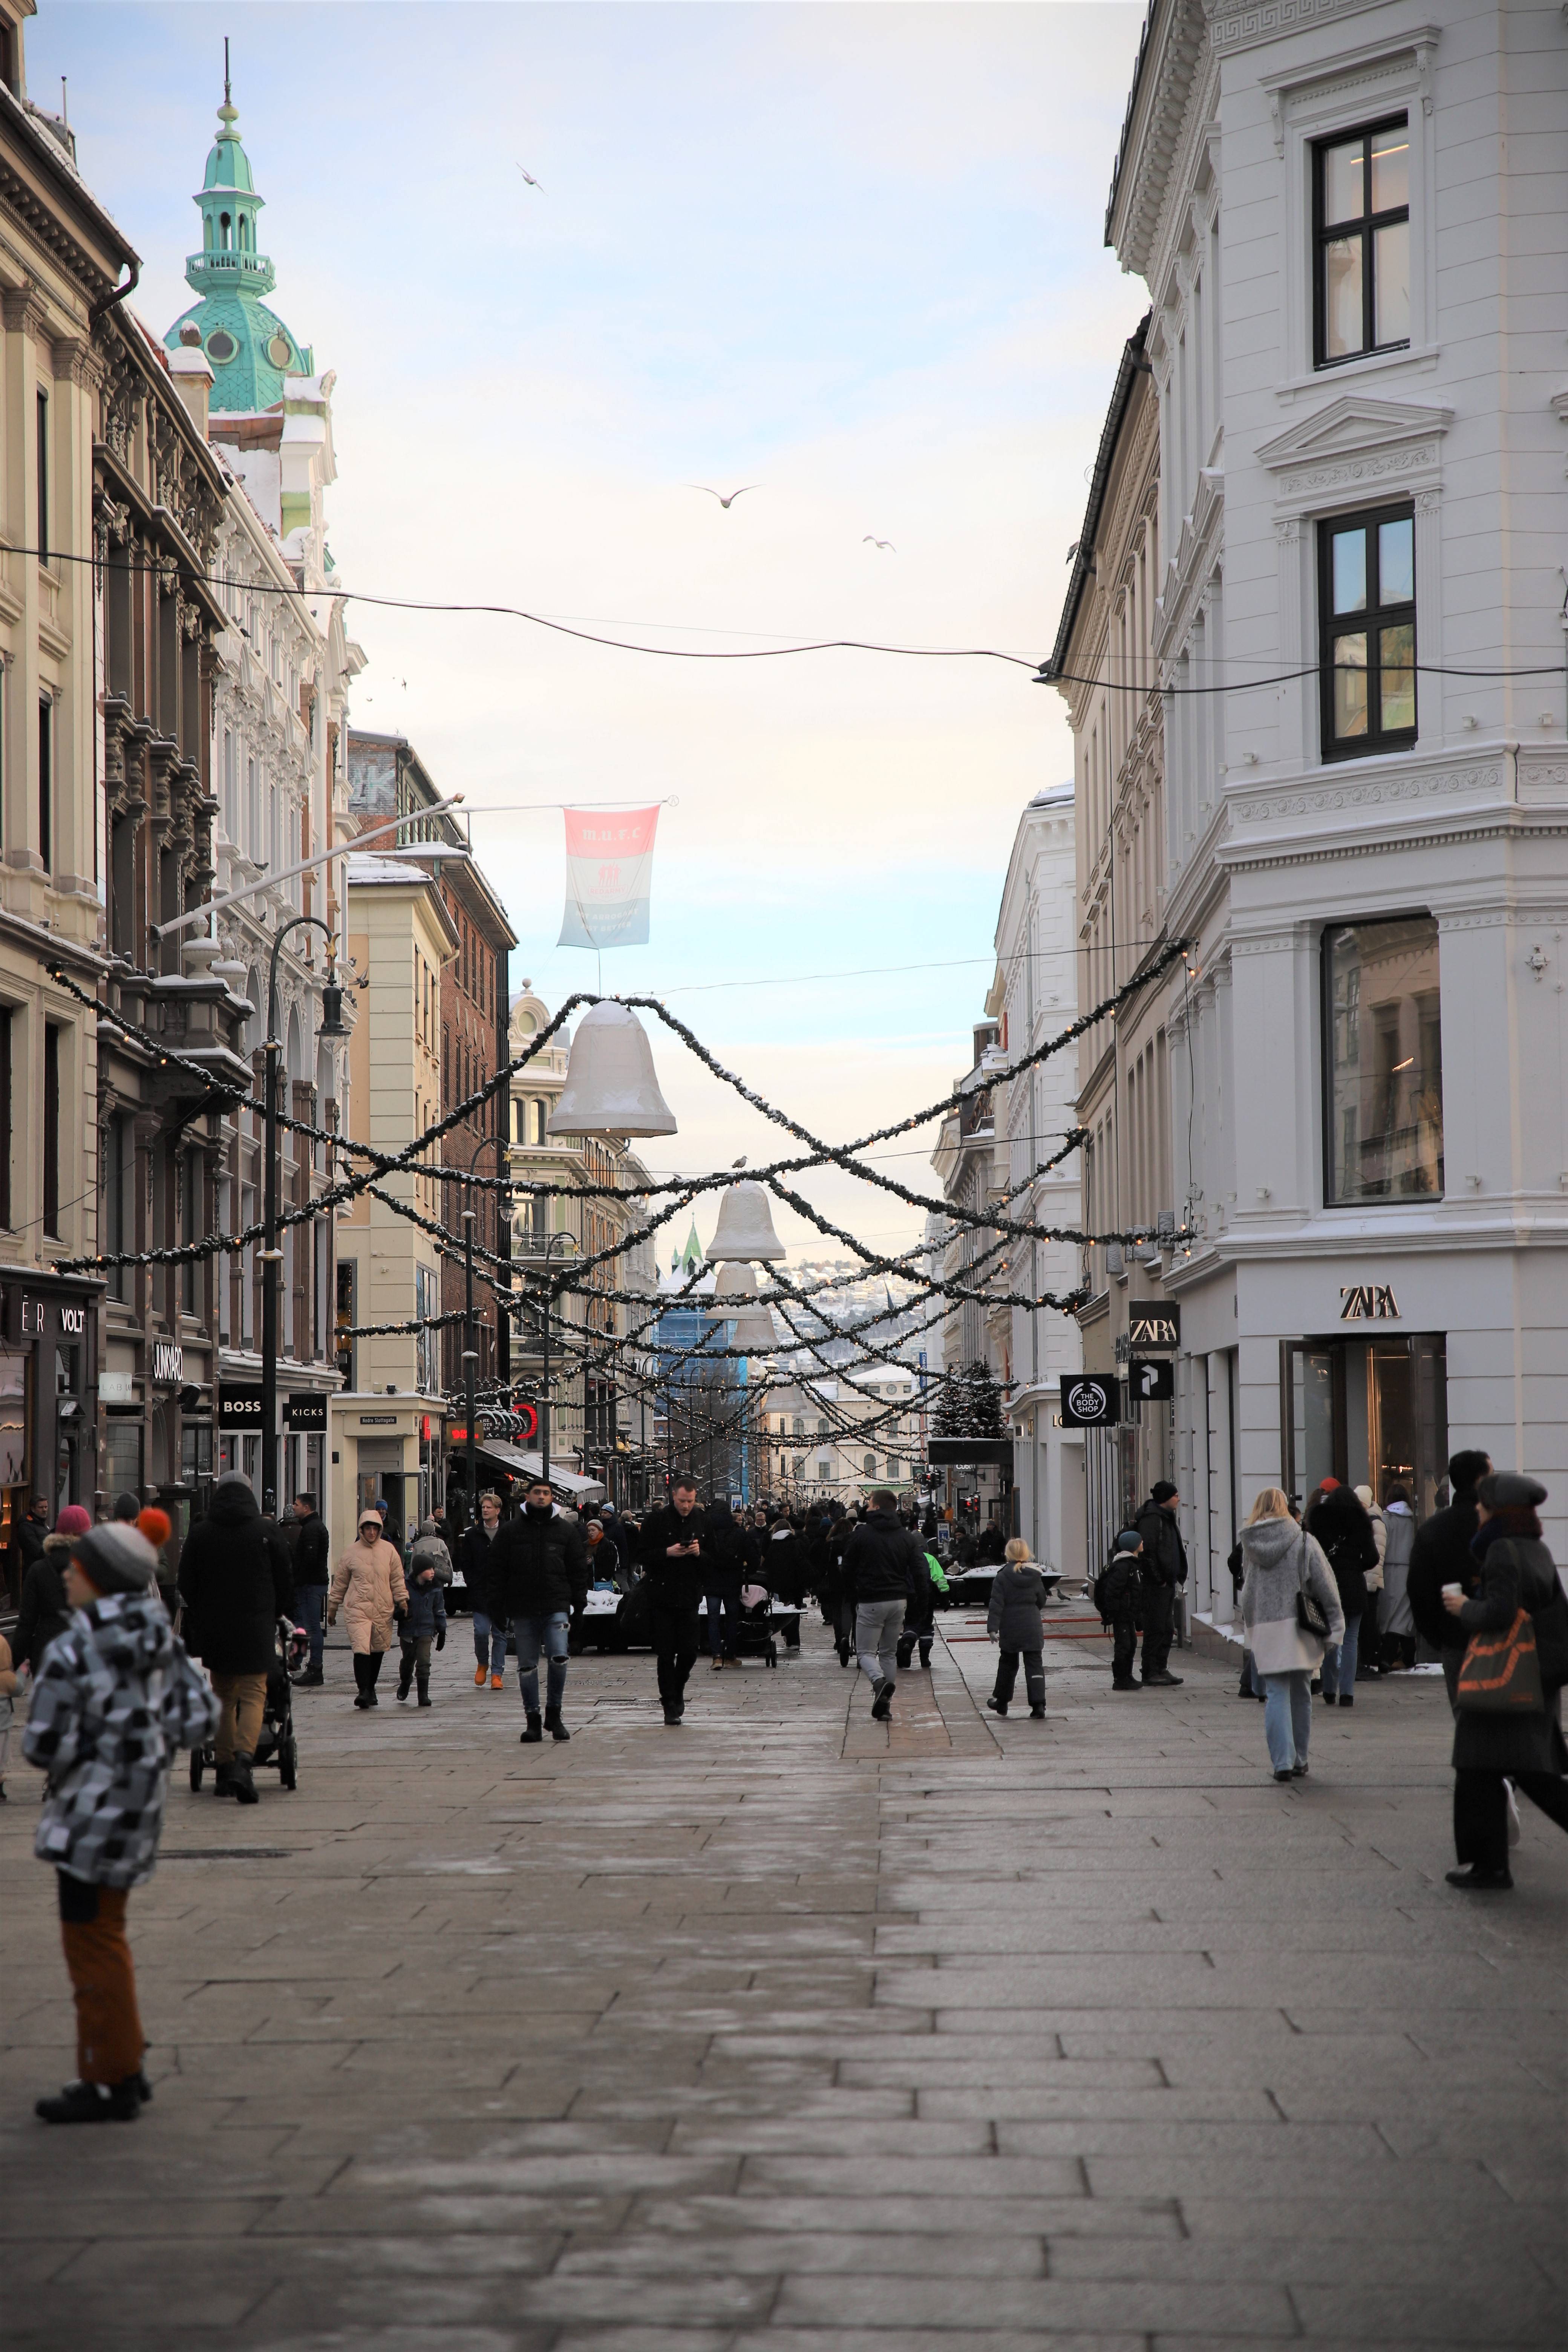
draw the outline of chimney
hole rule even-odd
[[[215,378],[211,365],[198,343],[182,344],[168,353],[168,365],[176,388],[197,430],[205,441],[208,435],[209,399]]]

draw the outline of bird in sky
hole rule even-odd
[[[737,498],[760,486],[756,485],[742,486],[726,496],[706,485],[689,485],[716,498],[722,508],[728,510]]]
[[[543,193],[542,184],[518,162],[516,167],[528,185]]]
[[[867,534],[863,539],[863,544],[871,544],[877,549],[888,551],[898,551],[892,543],[878,538],[871,534]]]

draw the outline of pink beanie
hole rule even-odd
[[[68,1505],[58,1513],[55,1532],[67,1536],[79,1536],[90,1532],[92,1523],[89,1512],[80,1505]]]

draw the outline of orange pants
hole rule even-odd
[[[63,1946],[77,2008],[79,2075],[85,2082],[114,2085],[139,2073],[146,2046],[139,2018],[132,1957],[124,1928],[128,1890],[95,1885],[61,1873],[58,1874]]]

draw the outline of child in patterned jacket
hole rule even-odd
[[[125,1920],[128,1891],[150,1878],[156,1860],[171,1755],[210,1738],[217,1724],[218,1704],[174,1634],[153,1584],[158,1555],[136,1527],[111,1521],[74,1538],[65,1577],[66,1597],[76,1612],[68,1628],[50,1643],[35,1684],[22,1753],[48,1775],[35,1853],[57,1870],[63,1946],[76,2000],[79,2079],[35,2105],[37,2116],[51,2124],[134,2119],[151,2093],[142,2068],[144,2050]]]

